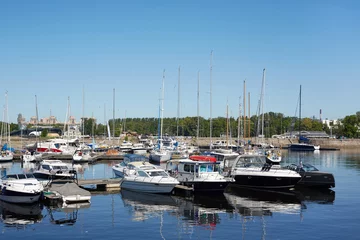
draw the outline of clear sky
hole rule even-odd
[[[319,117],[319,109],[323,112],[322,118],[341,118],[359,111],[360,31],[360,1],[309,0],[301,1],[282,0],[268,1],[218,1],[204,0],[158,1],[154,0],[134,1],[95,1],[89,0],[33,1],[1,0],[0,5],[0,65],[1,95],[8,91],[8,102],[10,121],[16,122],[17,114],[21,112],[27,120],[35,114],[35,94],[38,100],[39,118],[48,117],[51,113],[64,122],[67,109],[67,98],[70,97],[71,113],[78,119],[82,116],[83,88],[85,95],[84,116],[94,115],[100,122],[104,122],[104,111],[107,119],[113,117],[113,91],[115,87],[115,117],[143,117],[157,117],[163,70],[165,69],[165,84],[164,117],[176,117],[178,98],[178,69],[181,65],[181,116],[197,116],[197,72],[200,71],[200,115],[206,118],[210,117],[210,53],[213,49],[212,94],[213,98],[212,117],[226,116],[226,105],[228,101],[230,115],[237,117],[239,98],[243,96],[243,80],[247,81],[247,90],[251,95],[251,115],[255,114],[261,91],[262,68],[266,68],[265,104],[264,111],[282,112],[287,116],[294,116],[298,99],[299,88],[302,84],[302,117]],[[4,106],[5,98],[0,98],[0,104]]]

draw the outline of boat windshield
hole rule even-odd
[[[309,164],[303,164],[302,168],[303,168],[305,172],[316,171],[317,171],[319,170],[315,167]]]
[[[215,164],[202,164],[199,166],[200,172],[218,172],[219,170],[219,165]]]
[[[165,173],[167,172],[161,171],[149,171],[147,172],[149,176],[153,177],[158,176],[166,177],[169,176]]]
[[[265,162],[264,160],[264,156],[243,156],[239,157],[238,161],[237,161],[235,166],[240,168],[247,167],[245,168],[252,167],[261,167],[263,166]]]
[[[56,170],[68,170],[68,167],[66,166],[53,166],[53,169]]]

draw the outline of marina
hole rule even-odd
[[[316,231],[310,236],[304,235],[302,230],[291,239],[315,239],[324,238],[330,234],[335,236],[346,236],[349,240],[355,233],[356,215],[360,213],[355,206],[360,193],[358,189],[350,186],[354,178],[360,180],[360,153],[355,151],[328,151],[317,153],[301,152],[293,152],[286,150],[282,150],[283,161],[284,165],[298,162],[299,158],[305,163],[310,163],[323,171],[332,172],[336,179],[336,187],[329,189],[308,189],[299,188],[289,191],[243,188],[230,184],[223,194],[213,196],[186,194],[192,190],[185,186],[179,185],[171,194],[163,195],[135,192],[118,188],[121,180],[115,177],[111,167],[122,160],[99,161],[95,164],[85,164],[77,167],[78,171],[78,185],[87,187],[92,195],[89,203],[60,204],[56,202],[43,205],[22,205],[0,202],[2,219],[0,223],[4,236],[11,236],[21,230],[21,234],[27,235],[33,230],[44,236],[49,236],[56,226],[66,226],[71,228],[64,228],[61,237],[53,239],[61,239],[65,236],[80,237],[87,239],[102,238],[116,239],[118,225],[129,229],[141,227],[136,234],[136,238],[145,236],[149,239],[159,239],[190,238],[194,235],[202,239],[249,239],[260,238],[265,239],[284,238],[292,232],[286,229],[308,228],[315,223],[318,229],[324,229],[324,231]],[[3,166],[8,174],[22,170],[26,171],[31,167],[15,161]],[[343,230],[340,234],[336,229],[338,219],[347,219],[348,224],[343,226]],[[129,238],[135,238],[131,230],[123,235]],[[279,224],[286,224],[287,228],[278,228]],[[104,187],[107,185],[117,186],[112,189]],[[351,210],[353,214],[342,214]],[[95,190],[95,185],[102,186]],[[96,219],[102,219],[99,223]]]

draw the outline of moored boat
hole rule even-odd
[[[3,177],[0,181],[0,199],[7,202],[18,203],[33,203],[39,201],[40,198],[43,192],[43,185],[31,174],[10,174]]]
[[[266,163],[265,155],[259,154],[243,154],[238,157],[235,161],[230,173],[231,176],[233,176],[237,185],[245,187],[262,188],[271,188],[282,189],[290,188],[294,187],[297,182],[301,179],[301,175],[295,171],[288,169],[284,169],[280,167],[276,167],[270,164]]]
[[[124,177],[120,185],[121,188],[133,191],[143,192],[150,193],[170,193],[179,182],[174,178],[169,175],[165,170],[159,168],[147,162],[133,162],[128,164],[128,165],[124,172]]]

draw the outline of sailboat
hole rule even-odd
[[[159,102],[159,132],[157,148],[151,152],[149,158],[151,161],[158,162],[165,162],[171,159],[171,152],[163,148],[163,115],[164,95],[164,87],[165,69],[163,73],[162,88],[162,92],[161,105],[161,107]]]
[[[308,143],[302,142],[301,129],[301,84],[300,87],[299,104],[299,143],[293,143],[288,146],[289,149],[295,151],[313,151],[321,149],[319,145],[315,145]]]
[[[10,130],[10,126],[8,116],[8,108],[7,95],[7,91],[5,94],[5,104],[4,108],[3,119],[1,127],[1,131],[0,142],[1,149],[0,162],[12,161],[13,159],[13,148],[11,148]],[[2,141],[4,137],[4,145]]]

